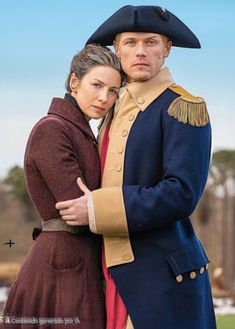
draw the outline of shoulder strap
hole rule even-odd
[[[200,127],[207,125],[209,121],[209,117],[206,104],[203,98],[194,96],[188,92],[180,86],[173,84],[168,88],[179,95],[171,104],[167,111],[169,115],[173,117],[179,121],[185,124],[189,124],[193,126]]]

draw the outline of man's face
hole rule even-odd
[[[165,58],[169,55],[170,50],[171,46],[171,42],[164,36],[159,34],[152,33],[138,32],[122,32],[116,39],[114,43],[115,50],[117,55],[121,61],[122,67],[127,76],[127,82],[141,81],[145,81],[150,79],[157,74],[164,63]]]

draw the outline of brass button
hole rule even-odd
[[[209,266],[209,264],[206,264],[206,270],[208,270]]]
[[[204,267],[201,267],[200,270],[200,274],[203,274],[205,270]]]
[[[177,86],[177,84],[173,83],[171,86],[171,87],[176,88]]]
[[[134,114],[130,114],[128,117],[129,122],[130,121],[133,121],[135,117],[135,115]]]
[[[123,130],[122,132],[122,136],[125,137],[128,135],[128,131],[127,130]]]
[[[144,104],[145,100],[144,98],[140,97],[137,99],[137,103],[140,104]]]
[[[196,277],[196,272],[192,271],[190,274],[190,278],[193,279],[197,278]]]
[[[182,275],[178,275],[176,278],[176,281],[179,283],[183,281],[183,276]]]
[[[127,243],[128,239],[125,237],[120,237],[119,242],[125,244],[123,243]]]
[[[117,164],[115,167],[115,171],[118,172],[120,172],[122,169],[122,165],[121,164]]]
[[[131,254],[127,253],[128,254],[124,254],[122,257],[122,259],[126,261],[131,259]]]
[[[118,154],[122,154],[124,151],[124,147],[121,146],[117,148],[117,152]]]

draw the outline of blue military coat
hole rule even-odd
[[[126,254],[124,258],[123,264],[111,265],[109,271],[125,304],[135,329],[212,329],[216,327],[209,279],[207,270],[209,261],[200,242],[196,237],[189,217],[194,210],[203,192],[207,178],[210,159],[211,137],[211,128],[205,109],[205,102],[201,99],[188,97],[187,92],[175,85],[170,85],[142,111],[138,112],[130,129],[127,133],[126,142],[124,149],[117,149],[117,153],[122,150],[124,154],[124,161],[122,166],[115,165],[114,170],[123,172],[122,192],[123,204],[127,223],[130,243],[133,253],[133,259]],[[119,222],[114,209],[116,200],[110,205],[108,193],[112,193],[112,186],[93,192],[97,232],[111,237],[117,229],[115,221]],[[101,225],[102,217],[95,211],[99,204],[105,216],[110,213],[110,224]],[[140,104],[145,96],[141,94],[137,100]],[[131,97],[135,99],[135,94],[130,91]],[[125,136],[122,129],[120,136]],[[97,199],[99,192],[102,198]],[[111,142],[114,131],[110,135]],[[111,144],[110,152],[114,152]],[[128,120],[132,118],[129,113]]]

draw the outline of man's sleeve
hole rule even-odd
[[[203,192],[206,183],[210,158],[211,136],[211,128],[209,123],[201,127],[196,127],[189,124],[182,123],[166,114],[163,123],[164,134],[163,145],[163,173],[162,180],[156,184],[151,186],[131,185],[133,186],[113,187],[103,188],[92,192],[94,207],[95,220],[97,233],[104,234],[122,234],[126,229],[130,232],[161,228],[170,224],[176,221],[184,219],[191,215],[197,204]]]
[[[124,201],[123,198],[122,187],[107,187],[92,192],[92,202],[88,200],[89,217],[90,227],[93,232],[101,234],[116,235],[116,234],[126,236],[128,233],[128,229],[126,217]]]

